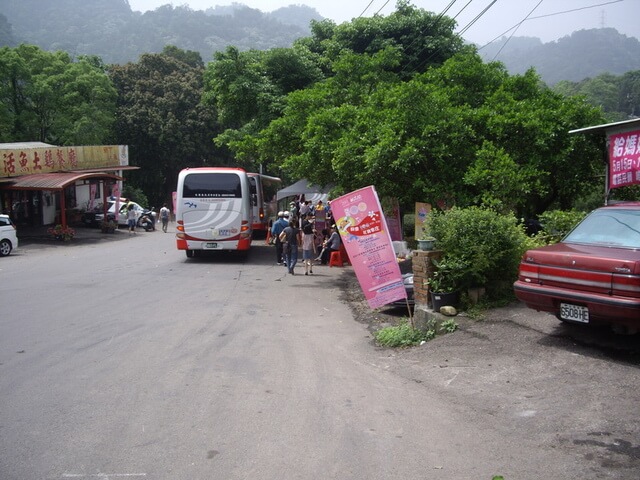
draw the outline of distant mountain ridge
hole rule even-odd
[[[131,11],[128,0],[0,0],[0,15],[5,16],[8,24],[3,23],[0,17],[0,40],[5,45],[14,46],[20,43],[35,44],[46,50],[64,50],[73,55],[98,55],[107,63],[121,64],[137,60],[142,53],[159,53],[168,44],[187,50],[198,51],[205,62],[212,60],[214,52],[225,50],[230,44],[242,49],[266,49],[291,46],[296,39],[310,34],[309,21],[323,19],[315,9],[305,6],[288,6],[267,14],[237,3],[229,7],[217,7],[202,11],[195,11],[185,6],[175,7],[164,5],[153,11],[143,13]]]
[[[49,51],[64,50],[73,55],[97,55],[106,63],[122,64],[137,61],[142,53],[160,53],[166,45],[173,45],[184,50],[198,51],[205,62],[210,61],[216,51],[224,51],[230,44],[242,50],[253,49],[266,50],[278,47],[290,47],[296,39],[310,35],[310,21],[324,19],[315,9],[302,5],[291,5],[267,14],[235,2],[232,6],[216,6],[203,11],[196,11],[184,6],[176,7],[166,5],[145,13],[134,12],[126,0],[0,0],[0,45],[15,46],[20,43],[31,43]],[[478,50],[486,61],[495,59],[504,63],[510,73],[522,73],[533,65],[545,82],[551,85],[563,80],[576,82],[608,72],[617,76],[633,70],[640,70],[640,40],[619,33],[612,28],[577,31],[554,42],[544,43],[538,38],[526,37],[504,38]]]
[[[640,70],[640,41],[633,37],[629,37],[612,28],[602,28],[577,31],[556,41],[543,44],[538,38],[522,37],[508,39],[504,37],[499,41],[482,48],[479,52],[487,62],[494,59],[503,62],[510,72],[514,74],[523,73],[533,66],[547,84],[552,85],[563,80],[576,82],[605,73],[620,75],[633,70]]]

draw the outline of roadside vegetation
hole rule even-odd
[[[401,347],[409,347],[418,345],[433,339],[438,335],[452,333],[459,327],[453,318],[445,320],[438,325],[435,320],[430,321],[425,329],[416,328],[404,318],[398,325],[385,327],[379,330],[375,334],[375,338],[379,345],[392,348]]]

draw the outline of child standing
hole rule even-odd
[[[315,246],[315,237],[314,218],[310,216],[303,225],[303,236],[302,240],[303,258],[303,262],[305,266],[305,275],[313,274],[313,257],[316,251]]]
[[[127,222],[129,230],[129,235],[131,235],[132,231],[135,235],[135,230],[137,219],[136,210],[135,212],[133,203],[128,204],[127,213]]]

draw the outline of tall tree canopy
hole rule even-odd
[[[359,18],[337,25],[330,21],[312,22],[312,35],[297,42],[305,45],[312,51],[321,55],[331,61],[336,59],[346,50],[359,54],[372,54],[390,47],[395,47],[401,54],[400,60],[394,70],[402,76],[408,77],[424,71],[433,65],[439,65],[463,48],[464,42],[462,38],[454,33],[455,21],[449,17],[412,6],[408,0],[397,0],[395,12],[386,17],[377,15]]]
[[[46,52],[35,46],[21,45],[14,49],[7,47],[0,48],[0,109],[2,113],[0,123],[0,140],[4,142],[37,140],[60,145],[89,145],[105,143],[111,139],[115,108],[116,93],[101,63],[90,57],[80,57],[75,63],[66,52]]]
[[[272,158],[264,154],[265,145],[259,142],[258,133],[282,115],[287,95],[310,89],[328,78],[332,86],[329,100],[331,105],[354,101],[376,89],[381,81],[406,79],[441,62],[463,48],[463,40],[453,33],[455,25],[453,20],[413,7],[405,0],[400,0],[394,13],[387,17],[377,16],[357,19],[350,23],[336,25],[330,21],[312,22],[312,36],[297,41],[291,49],[275,49],[265,52],[254,51],[240,52],[236,47],[229,47],[226,52],[217,54],[206,70],[204,102],[218,110],[218,120],[225,129],[225,133],[217,137],[217,142],[228,146],[242,163],[251,168],[257,168],[257,161],[264,166],[272,163]],[[368,71],[368,66],[359,64],[364,57],[376,64],[373,72]]]
[[[598,188],[602,184],[601,146],[594,138],[568,135],[569,130],[603,122],[601,112],[578,98],[566,98],[546,88],[533,71],[511,77],[500,63],[484,64],[474,51],[457,54],[440,66],[405,82],[382,67],[393,61],[393,51],[385,50],[373,55],[343,55],[334,65],[336,75],[307,89],[289,94],[283,115],[260,133],[259,150],[264,157],[274,159],[295,178],[304,177],[321,184],[336,183],[346,192],[373,183],[382,195],[397,195],[407,207],[417,200],[442,205],[484,204],[525,215],[538,214],[553,205],[567,209],[577,197]]]
[[[141,56],[139,62],[111,68],[110,73],[118,93],[116,132],[120,143],[129,144],[130,164],[142,167],[140,171],[130,173],[128,178],[134,186],[143,189],[154,206],[168,201],[177,181],[177,173],[186,166],[217,165],[229,163],[228,157],[216,149],[211,139],[216,131],[214,111],[201,105],[204,65],[196,52],[186,52],[174,47],[168,47],[160,54],[148,54]]]

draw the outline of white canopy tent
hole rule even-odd
[[[329,198],[328,193],[332,187],[332,184],[323,188],[317,185],[312,185],[307,179],[303,179],[277,192],[277,198],[278,202],[289,197],[297,197],[302,194],[304,194],[306,200],[310,200],[314,204],[321,200],[325,204]]]

